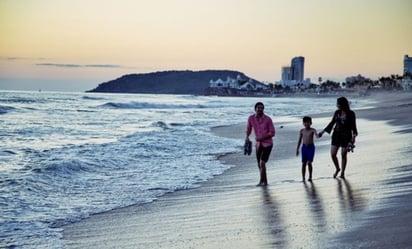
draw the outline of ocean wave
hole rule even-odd
[[[46,173],[46,172],[50,173],[54,175],[67,176],[71,176],[75,173],[84,172],[89,170],[86,165],[78,160],[74,159],[69,160],[59,161],[49,164],[46,164],[46,166],[42,168],[36,167],[38,168],[33,168],[32,171],[36,173]]]
[[[126,103],[112,102],[108,102],[100,106],[101,107],[105,108],[122,109],[186,109],[193,108],[200,109],[207,108],[207,106],[199,104],[166,104],[158,103],[136,102],[130,102]]]
[[[185,126],[185,124],[183,123],[170,123],[170,126],[180,127],[181,126]]]
[[[0,101],[10,103],[27,103],[29,104],[37,102],[41,102],[43,101],[38,101],[42,99],[31,97],[24,97],[20,96],[22,97],[12,97],[5,99],[0,99]],[[45,102],[44,100],[43,102]]]
[[[4,151],[0,151],[0,156],[5,156],[16,155],[17,153],[11,150],[2,150]]]
[[[101,97],[95,97],[87,96],[83,96],[82,99],[89,100],[102,100],[105,98]]]
[[[152,123],[152,126],[161,128],[167,130],[165,129],[169,129],[169,127],[166,123],[161,121],[157,121],[157,122]]]
[[[15,109],[14,107],[8,106],[0,106],[0,114],[5,114]]]

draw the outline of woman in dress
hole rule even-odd
[[[335,179],[339,172],[341,172],[340,177],[345,179],[345,171],[347,163],[347,156],[348,148],[352,149],[355,142],[358,134],[356,123],[356,116],[354,112],[350,109],[348,100],[344,96],[337,99],[337,109],[334,114],[329,124],[319,134],[320,138],[326,131],[329,135],[333,128],[331,143],[331,157],[336,169],[336,170],[333,176]],[[341,168],[338,161],[337,154],[339,148],[341,149]]]

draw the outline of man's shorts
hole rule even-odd
[[[267,146],[269,147],[264,147],[261,145],[259,145],[259,147],[256,152],[257,162],[259,163],[261,160],[265,162],[266,163],[269,159],[270,154],[273,147],[273,145]]]
[[[303,144],[301,148],[301,151],[302,163],[309,162],[313,162],[315,152],[315,148],[314,144],[311,144],[307,145]]]

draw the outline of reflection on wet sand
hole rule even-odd
[[[340,207],[341,211],[345,213],[345,212],[350,211],[352,212],[357,211],[361,211],[366,205],[367,200],[363,197],[361,191],[359,190],[353,190],[351,185],[347,179],[337,179],[337,191],[339,199]]]
[[[312,217],[313,223],[314,225],[315,223],[318,230],[317,232],[324,232],[325,230],[326,224],[325,213],[322,202],[321,198],[316,189],[315,184],[311,181],[308,183],[304,182],[304,185],[307,196],[309,203],[309,208],[312,213]]]
[[[268,230],[270,233],[269,243],[268,248],[286,248],[286,244],[285,227],[283,224],[279,210],[278,205],[275,200],[272,196],[268,187],[262,187],[262,202],[263,200],[262,210],[264,225],[269,226]]]

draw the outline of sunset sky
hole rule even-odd
[[[305,77],[317,82],[318,77],[342,81],[345,77],[360,74],[373,79],[394,74],[403,74],[403,57],[407,54],[412,57],[412,0],[348,0],[344,1],[324,0],[110,0],[0,0],[0,90],[38,90],[87,91],[101,83],[117,78],[125,74],[172,70],[192,70],[223,69],[238,70],[259,81],[275,82],[281,78],[281,67],[289,65],[292,57],[305,56]]]

